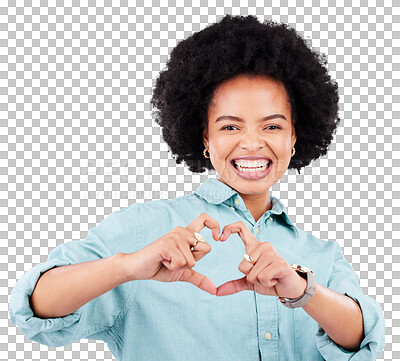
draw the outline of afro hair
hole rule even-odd
[[[309,48],[304,40],[292,27],[269,20],[260,23],[255,15],[239,16],[226,15],[225,17],[178,43],[171,53],[165,69],[161,71],[156,81],[151,102],[152,106],[156,108],[155,121],[162,129],[162,135],[177,163],[184,161],[192,172],[201,173],[206,169],[214,169],[210,160],[203,155],[204,146],[202,135],[203,129],[208,127],[207,112],[214,92],[220,83],[239,74],[268,75],[282,82],[288,94],[297,140],[295,145],[296,151],[288,167],[299,170],[326,153],[340,120],[338,116],[338,105],[339,99],[337,83],[331,79],[327,69],[325,55]]]

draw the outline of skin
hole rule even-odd
[[[269,189],[286,173],[291,157],[291,147],[296,143],[296,136],[291,117],[291,110],[286,91],[282,83],[268,76],[252,76],[241,74],[222,83],[215,91],[208,112],[208,128],[203,130],[203,144],[209,148],[210,160],[217,172],[219,180],[238,192],[256,222],[271,207]],[[227,282],[217,288],[217,296],[229,295],[245,290],[252,290],[261,294],[294,299],[302,295],[306,287],[306,281],[296,273],[267,240],[260,243],[244,223],[240,221],[224,227],[219,238],[222,242],[226,241],[231,233],[237,233],[243,241],[246,253],[251,255],[254,265],[243,258],[238,269],[245,274],[243,278]],[[349,351],[357,351],[364,336],[362,312],[357,303],[349,297],[345,296],[316,283],[316,290],[314,295],[303,308],[322,327],[332,340]],[[244,179],[235,173],[230,161],[240,155],[264,155],[273,161],[270,173],[263,178],[256,180]],[[263,118],[275,114],[279,114],[273,119],[258,121]],[[220,116],[230,116],[231,119],[216,121]],[[242,118],[241,122],[231,117]]]
[[[210,160],[217,172],[219,180],[237,191],[256,221],[271,207],[269,193],[270,187],[279,181],[288,168],[291,156],[291,149],[297,140],[291,117],[291,110],[285,88],[279,81],[266,77],[240,75],[221,84],[216,90],[208,111],[208,128],[203,131],[203,142],[205,147],[209,147]],[[241,155],[264,155],[273,161],[271,170],[267,177],[257,180],[248,180],[236,175],[230,163],[232,159]],[[216,122],[217,118],[224,115],[241,118],[243,122],[233,119],[227,119]],[[276,114],[280,116],[276,118],[259,122],[259,119]]]

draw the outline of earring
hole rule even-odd
[[[206,151],[207,153],[209,151],[209,149],[210,148],[206,147],[203,152],[205,158],[210,158],[209,154],[207,157]]]
[[[291,152],[291,157],[293,157],[295,153],[295,149],[296,148],[292,147]]]

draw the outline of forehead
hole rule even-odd
[[[210,104],[209,111],[223,110],[221,108],[228,108],[231,110],[238,110],[244,107],[247,109],[250,107],[255,107],[265,111],[265,108],[275,107],[276,108],[288,108],[290,112],[290,105],[287,92],[283,83],[271,76],[265,75],[257,75],[241,74],[222,82],[214,91]]]

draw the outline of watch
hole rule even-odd
[[[291,264],[291,267],[303,278],[307,281],[307,286],[302,296],[295,299],[285,299],[285,297],[278,297],[279,301],[284,305],[289,308],[294,308],[303,307],[311,298],[315,293],[315,275],[311,270],[306,267],[296,264]]]

